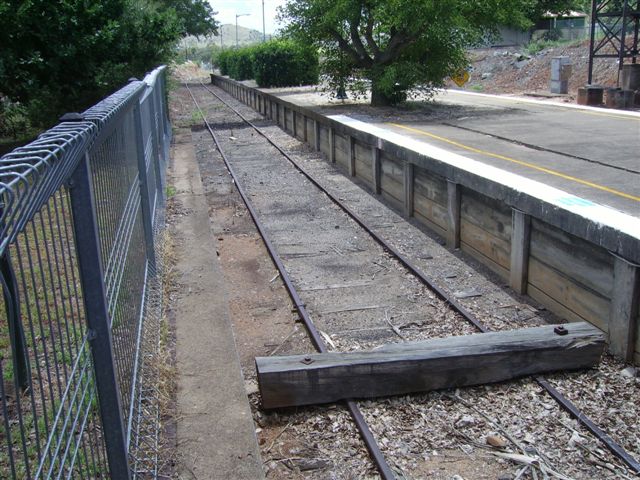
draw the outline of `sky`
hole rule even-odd
[[[210,0],[213,10],[218,12],[215,16],[216,20],[221,24],[230,24],[235,25],[236,21],[236,15],[249,13],[249,16],[243,16],[238,18],[238,25],[241,26],[254,29],[262,32],[262,0]],[[277,7],[285,4],[287,0],[264,0],[265,22],[265,29],[267,34],[274,34],[278,28],[278,25],[276,21]]]

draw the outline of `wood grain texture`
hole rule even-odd
[[[445,208],[447,205],[447,184],[445,178],[428,172],[422,168],[416,167],[414,173],[415,195],[421,195],[429,200],[438,204]]]
[[[460,249],[464,252],[470,255],[486,266],[506,281],[507,281],[509,277],[509,273],[508,269],[495,262],[493,259],[485,255],[473,246],[465,242],[465,236],[463,235],[461,239],[460,245]],[[464,233],[464,226],[463,231]]]
[[[404,174],[403,178],[404,182],[403,186],[404,192],[404,215],[408,217],[414,217],[414,165],[410,163],[404,163]]]
[[[629,262],[619,257],[614,258],[614,282],[609,321],[609,348],[612,353],[626,361],[632,361],[636,344],[636,337],[638,329],[638,310],[640,291],[640,267]]]
[[[391,201],[397,209],[402,210],[404,203],[404,189],[403,185],[404,181],[404,169],[401,162],[387,155],[383,151],[381,157],[381,194]]]
[[[376,147],[372,147],[371,152],[372,171],[373,187],[376,194],[381,194],[381,150]]]
[[[472,191],[468,189],[464,189],[464,193],[461,200],[461,216],[466,220],[485,230],[490,234],[506,244],[510,243],[512,234],[512,211],[510,207],[478,193]]]
[[[462,195],[461,188],[457,183],[447,180],[447,232],[446,239],[448,248],[455,249],[460,247],[461,233],[461,203]]]
[[[519,294],[525,294],[527,285],[529,248],[530,242],[531,220],[530,216],[516,209],[512,209],[512,216],[511,255],[509,273],[510,286]]]
[[[560,370],[570,370],[593,367],[599,360],[605,345],[603,333],[586,322],[565,325],[568,335],[556,335],[553,326],[444,338],[388,345],[375,351],[302,355],[282,357],[256,357],[256,364],[263,408],[271,408],[326,403],[349,398],[367,398],[491,383],[528,375]]]
[[[613,258],[608,251],[560,230],[532,217],[531,230],[531,241],[530,252],[531,256],[550,266],[572,278],[577,284],[593,290],[607,298],[611,297],[613,281]]]
[[[578,318],[586,320],[603,329],[607,330],[610,305],[610,301],[595,292],[582,288],[568,277],[553,269],[531,256],[529,262],[529,278],[528,291],[533,286],[541,291],[568,310],[576,314]],[[563,315],[563,311],[554,311],[552,307],[544,303],[556,313]]]
[[[462,242],[468,244],[504,269],[508,271],[510,267],[510,243],[505,242],[494,236],[474,223],[469,222],[466,218],[463,218],[460,227],[460,238]]]

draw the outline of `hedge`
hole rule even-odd
[[[313,84],[318,82],[319,69],[318,54],[314,49],[297,44],[290,40],[274,40],[255,47],[253,55],[253,62],[254,78],[260,87],[280,87]]]
[[[318,83],[319,65],[317,52],[311,48],[298,45],[294,41],[277,39],[255,46],[236,49],[229,49],[219,52],[214,60],[214,64],[219,68],[222,75],[227,75],[237,80],[255,79],[259,87],[283,87]]]

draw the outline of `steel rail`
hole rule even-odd
[[[258,216],[237,177],[217,138],[187,83],[185,85],[208,130],[228,170],[234,181],[235,186],[252,218],[255,225],[286,287],[290,297],[305,325],[314,346],[319,353],[328,353],[327,347],[320,333],[310,317],[281,259],[261,223]],[[394,480],[396,477],[383,455],[359,408],[354,400],[346,400],[345,403],[368,450],[381,475],[384,480]],[[221,102],[236,113],[238,113],[225,102],[220,99]]]
[[[202,87],[233,111],[240,118],[262,136],[274,147],[301,173],[312,183],[322,191],[332,202],[338,206],[369,234],[383,249],[392,255],[427,287],[433,290],[439,298],[447,303],[466,320],[483,333],[491,331],[476,316],[441,288],[406,257],[374,231],[366,225],[365,221],[326,189],[310,174],[262,131],[227,102],[201,82]],[[534,379],[558,404],[597,438],[612,453],[636,473],[640,475],[640,462],[631,455],[598,426],[574,404],[561,393],[542,376],[536,375]]]

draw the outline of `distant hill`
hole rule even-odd
[[[235,24],[224,24],[219,27],[218,35],[211,35],[199,38],[193,37],[187,37],[182,40],[182,45],[186,45],[190,48],[195,48],[213,45],[220,46],[222,41],[222,47],[231,47],[236,45],[236,28]],[[262,42],[263,38],[262,32],[257,30],[244,27],[238,25],[238,45],[243,46]],[[273,35],[267,34],[268,41]]]

